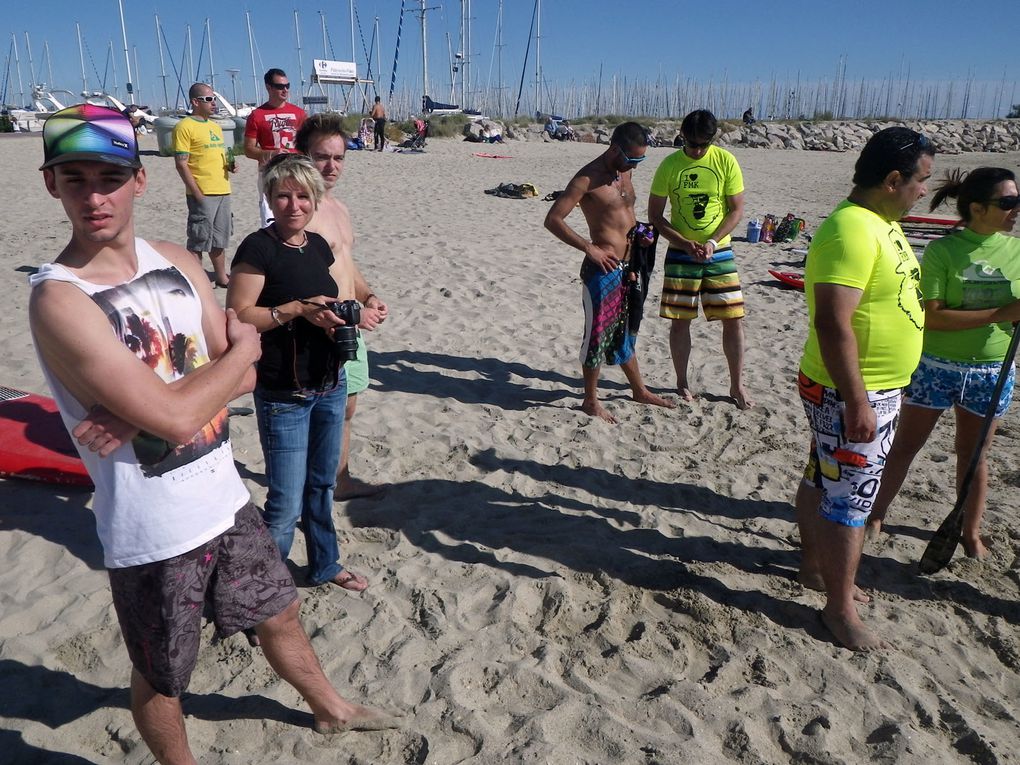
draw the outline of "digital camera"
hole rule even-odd
[[[339,358],[344,362],[354,360],[357,354],[358,336],[357,326],[361,320],[361,306],[357,301],[353,300],[335,301],[328,306],[338,318],[346,323],[342,326],[334,327],[333,339]]]

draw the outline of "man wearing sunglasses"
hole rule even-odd
[[[227,161],[222,130],[213,118],[216,106],[212,88],[205,83],[194,83],[189,90],[192,111],[175,126],[173,132],[173,144],[176,168],[185,186],[188,211],[186,248],[201,262],[203,252],[208,252],[213,267],[216,286],[225,288],[228,282],[224,253],[232,232],[232,217],[230,205],[231,186],[228,173],[236,171],[236,165]]]
[[[644,289],[647,277],[634,274],[626,265],[638,248],[649,248],[654,263],[654,237],[646,244],[640,233],[635,214],[635,194],[630,171],[645,159],[648,137],[637,122],[625,122],[614,130],[609,147],[604,153],[578,171],[565,190],[554,202],[545,219],[545,227],[559,239],[586,254],[581,268],[582,296],[585,313],[585,335],[581,350],[584,396],[581,411],[610,423],[616,423],[616,419],[598,400],[597,388],[601,364],[619,364],[627,378],[636,402],[672,408],[672,404],[649,390],[643,382],[635,355],[636,331],[631,331],[628,320],[628,301],[635,299],[634,280],[639,279]],[[566,223],[566,218],[578,204],[587,222],[590,240],[579,234]]]
[[[252,111],[247,120],[244,135],[244,150],[247,157],[257,160],[259,164],[258,188],[261,189],[261,176],[266,164],[279,153],[296,153],[295,138],[297,133],[307,116],[303,109],[289,102],[291,83],[285,72],[278,68],[271,68],[264,74],[264,81],[268,96],[267,101]],[[262,228],[274,220],[267,201],[260,191],[260,211]]]
[[[741,410],[753,406],[743,383],[744,336],[742,324],[744,302],[729,236],[744,215],[744,188],[741,170],[732,153],[711,144],[717,132],[717,120],[709,110],[697,110],[687,115],[680,126],[685,145],[661,163],[653,179],[648,204],[649,219],[670,244],[666,254],[660,316],[671,320],[670,347],[680,396],[688,402],[695,397],[688,376],[688,365],[692,347],[690,324],[697,317],[699,297],[707,320],[722,320],[722,343],[729,370],[731,396]],[[670,204],[670,219],[664,215],[667,199]]]
[[[926,193],[936,150],[926,136],[904,127],[889,127],[871,136],[856,163],[851,193],[818,228],[808,252],[804,289],[808,312],[808,335],[799,367],[798,386],[810,430],[808,462],[796,494],[796,513],[803,551],[798,581],[827,595],[821,618],[838,643],[853,650],[866,651],[885,647],[885,643],[861,621],[856,604],[869,600],[855,584],[867,523],[874,507],[898,422],[902,389],[908,384],[920,357],[925,316],[921,302],[919,265],[897,221]]]

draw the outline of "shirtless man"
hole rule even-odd
[[[641,377],[635,353],[636,336],[627,331],[627,315],[619,295],[626,289],[625,282],[630,276],[622,266],[631,245],[629,237],[636,224],[634,189],[630,172],[646,157],[647,139],[643,128],[634,121],[620,124],[613,132],[609,148],[577,173],[551,207],[545,219],[545,227],[559,239],[586,254],[580,274],[583,282],[582,294],[586,318],[586,330],[581,352],[584,398],[581,408],[584,413],[614,424],[618,421],[598,400],[598,378],[602,363],[619,364],[627,377],[634,401],[671,408],[673,404],[648,390]],[[591,241],[584,238],[566,223],[566,218],[579,203],[588,225]]]
[[[370,116],[374,121],[374,147],[376,151],[382,152],[385,145],[385,136],[386,114],[385,107],[381,101],[381,97],[375,96],[374,103]]]
[[[339,300],[357,299],[363,306],[360,329],[373,330],[388,317],[388,307],[371,290],[352,258],[354,235],[348,207],[329,193],[334,189],[342,173],[346,150],[347,138],[342,129],[342,120],[337,113],[322,113],[308,117],[296,137],[296,145],[299,151],[307,155],[322,175],[327,192],[307,230],[320,234],[328,243],[344,274],[343,282],[338,284]],[[363,337],[359,336],[358,357],[345,365],[348,393],[340,460],[334,497],[339,500],[373,496],[385,490],[387,484],[373,484],[351,477],[349,469],[350,425],[356,411],[358,394],[369,386],[369,374],[367,352]]]

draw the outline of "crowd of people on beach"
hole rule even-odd
[[[264,77],[268,100],[248,117],[243,153],[258,163],[261,227],[243,238],[228,267],[232,157],[225,152],[210,86],[197,82],[190,88],[191,113],[174,131],[175,164],[188,196],[187,247],[136,238],[132,204],[148,183],[131,123],[116,111],[84,104],[57,113],[44,124],[43,183],[64,208],[73,230],[65,249],[31,278],[30,325],[46,378],[96,487],[93,505],[116,610],[132,666],[131,711],[145,741],[160,762],[193,763],[179,701],[197,661],[204,602],[220,636],[243,633],[311,706],[317,732],[399,727],[398,717],[342,699],[325,675],[298,618],[298,596],[287,561],[300,521],[308,553],[307,582],[361,592],[370,579],[343,566],[333,516],[333,500],[376,495],[387,488],[352,478],[347,462],[357,396],[369,386],[368,357],[362,333],[384,324],[390,309],[372,290],[353,259],[354,229],[347,207],[332,195],[342,175],[348,141],[338,114],[311,115],[289,102],[289,78],[278,68]],[[855,581],[865,534],[877,534],[913,458],[945,409],[955,408],[960,461],[976,448],[1000,370],[1010,378],[993,410],[1001,418],[1011,401],[1013,370],[1004,368],[1013,323],[1020,320],[1020,240],[1007,236],[1020,212],[1016,179],[1008,169],[986,168],[946,178],[932,205],[956,198],[962,229],[932,244],[920,267],[897,222],[927,191],[936,149],[921,133],[895,126],[873,135],[857,160],[851,191],[816,232],[807,260],[808,336],[797,382],[808,423],[810,457],[795,498],[802,545],[801,583],[827,595],[822,617],[838,643],[854,650],[878,649],[884,642],[862,623],[855,607],[867,598]],[[662,161],[651,184],[647,223],[638,221],[632,174],[648,154],[648,134],[636,121],[617,126],[605,151],[580,169],[549,209],[544,226],[584,255],[580,273],[586,327],[580,354],[584,392],[581,412],[612,425],[616,419],[598,400],[600,367],[620,364],[637,402],[670,409],[697,396],[690,383],[691,327],[701,306],[708,321],[720,321],[732,401],[741,409],[753,408],[743,371],[745,307],[732,243],[744,210],[744,179],[734,154],[714,145],[718,124],[710,111],[696,110],[682,120],[683,147]],[[659,316],[668,320],[678,402],[649,390],[637,365],[636,344],[659,238],[667,242]],[[264,510],[256,508],[233,463],[226,405],[249,391],[253,394],[268,487]],[[968,506],[963,546],[975,558],[986,554],[980,529],[988,472],[982,467]],[[566,222],[578,205],[588,226],[587,237]],[[381,137],[386,112],[377,98],[373,113]],[[211,257],[212,281],[201,266],[203,252]],[[212,285],[228,290],[221,310]]]

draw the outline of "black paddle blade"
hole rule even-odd
[[[963,509],[965,496],[963,496],[935,532],[928,544],[919,563],[920,571],[924,574],[929,575],[939,571],[949,564],[959,543],[964,517]]]

